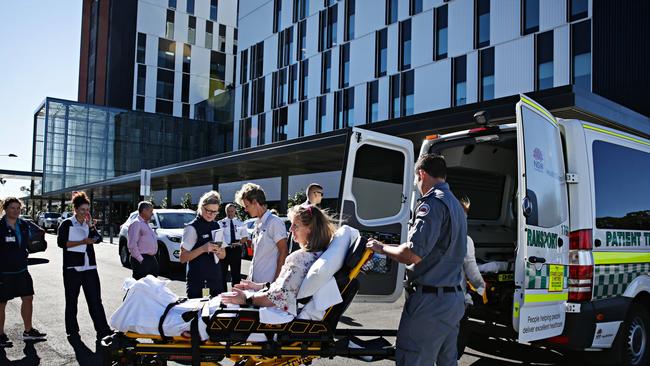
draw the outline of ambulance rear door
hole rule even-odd
[[[518,167],[517,213],[518,219],[517,251],[515,266],[515,291],[513,305],[513,325],[518,334],[519,342],[527,342],[561,335],[565,322],[565,308],[568,297],[568,264],[569,246],[568,233],[569,223],[567,191],[560,127],[552,114],[527,96],[521,95],[516,107]]]
[[[341,178],[341,200],[339,217],[342,223],[357,228],[365,237],[373,237],[387,244],[399,244],[405,241],[407,234],[407,227],[410,214],[410,199],[413,188],[413,180],[414,150],[413,143],[409,140],[358,128],[351,128],[348,140],[348,148],[344,167]],[[361,287],[354,301],[381,302],[392,302],[398,299],[402,292],[405,266],[375,253],[373,269],[360,277]]]

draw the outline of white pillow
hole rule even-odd
[[[346,225],[342,225],[335,233],[327,249],[312,265],[301,285],[297,298],[300,299],[312,296],[322,287],[327,283],[342,266],[345,260],[350,244],[356,240],[360,235],[358,230]]]

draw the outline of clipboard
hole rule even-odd
[[[69,232],[68,241],[81,241],[87,238],[87,235],[84,229],[80,227],[71,226]],[[68,251],[85,253],[87,248],[86,244],[76,246],[67,248]]]

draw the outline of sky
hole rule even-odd
[[[34,112],[47,96],[73,100],[77,99],[82,0],[59,0],[55,1],[41,0],[8,0],[0,2],[0,38],[3,42],[0,46],[0,142],[0,155],[17,154],[17,158],[0,156],[0,169],[31,171],[33,120]],[[0,198],[8,196],[26,196],[20,190],[20,186],[29,186],[29,180],[7,180],[6,184],[0,186]]]

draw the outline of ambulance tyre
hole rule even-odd
[[[636,302],[631,304],[625,320],[622,324],[616,341],[614,345],[614,351],[620,357],[621,365],[630,365],[637,366],[646,365],[649,359],[650,336],[650,318],[644,305]]]

